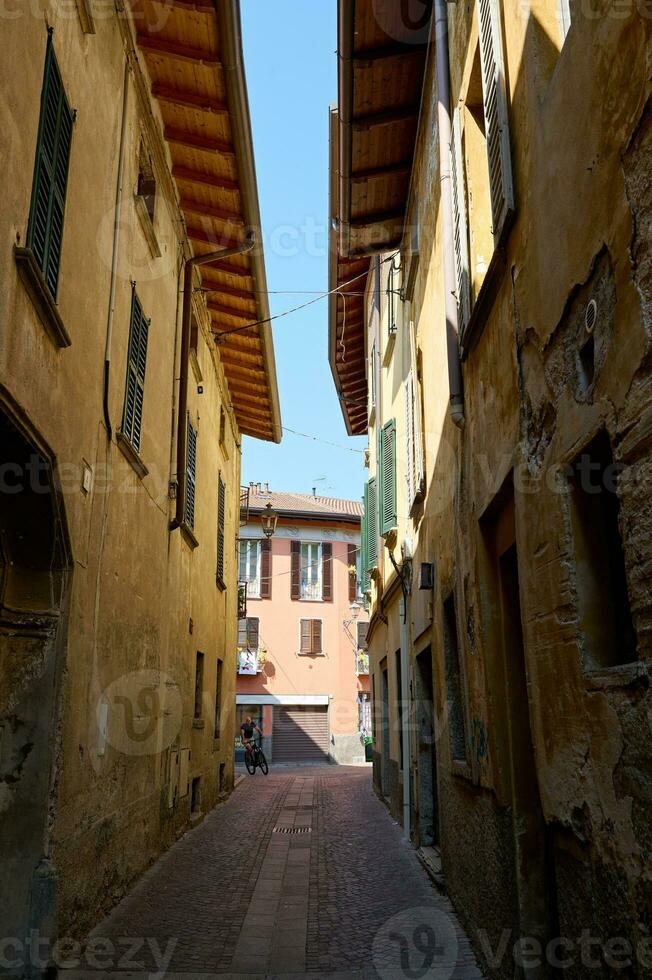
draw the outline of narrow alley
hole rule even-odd
[[[268,777],[246,777],[229,799],[167,852],[105,921],[93,931],[65,977],[82,980],[91,974],[99,980],[143,975],[173,977],[282,974],[348,977],[430,976],[442,980],[471,980],[481,975],[448,900],[436,890],[397,826],[373,794],[369,771],[363,768],[322,766],[272,769]],[[374,858],[381,852],[386,858],[381,864]]]

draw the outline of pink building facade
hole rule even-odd
[[[251,485],[248,522],[241,528],[239,545],[240,581],[247,585],[246,617],[241,618],[238,638],[237,729],[248,714],[263,728],[265,753],[272,762],[304,762],[327,760],[342,764],[365,763],[365,738],[370,735],[371,721],[367,647],[366,643],[367,616],[357,591],[362,506],[359,502],[296,494],[267,492],[258,485]],[[259,515],[269,502],[279,518],[273,538],[265,539]]]

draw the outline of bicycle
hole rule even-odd
[[[264,775],[268,774],[269,769],[267,761],[257,738],[252,741],[251,751],[249,752],[245,749],[245,765],[248,772],[251,775],[255,774],[256,768],[259,767]]]

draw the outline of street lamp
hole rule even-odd
[[[271,502],[268,502],[261,515],[261,522],[264,534],[267,538],[271,538],[275,532],[278,520],[278,515],[272,508]]]
[[[351,621],[354,622],[359,618],[361,606],[354,600],[350,605],[349,609],[351,617]]]

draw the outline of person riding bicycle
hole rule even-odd
[[[241,726],[241,739],[247,755],[252,753],[254,733],[258,732],[261,737],[263,733],[259,726],[254,722],[250,716],[247,716],[244,720]]]

